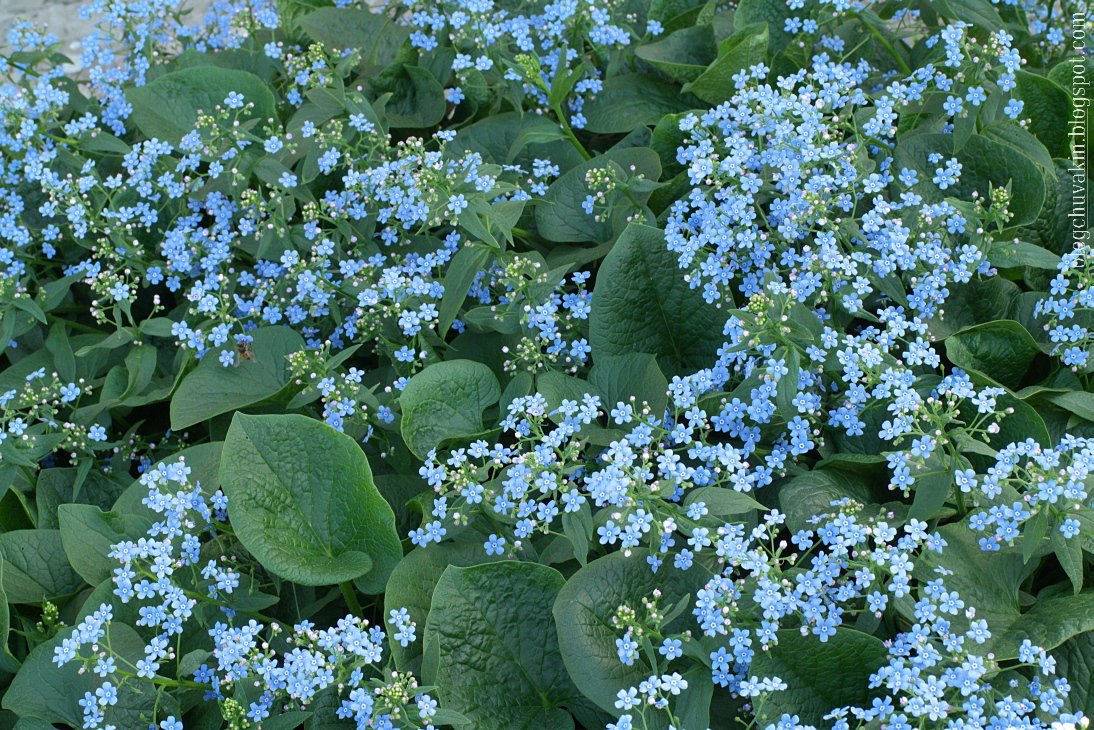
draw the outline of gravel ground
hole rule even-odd
[[[48,31],[58,36],[61,40],[61,51],[77,61],[80,50],[80,40],[92,30],[92,23],[80,18],[78,11],[86,0],[0,0],[0,46],[5,45],[6,30],[10,23],[17,20],[26,20],[45,25]],[[200,18],[211,3],[211,0],[188,0],[185,5],[193,10],[192,19]]]

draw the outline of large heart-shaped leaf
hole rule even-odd
[[[302,349],[304,345],[303,338],[295,331],[287,327],[266,327],[254,331],[249,358],[240,357],[234,366],[224,367],[214,355],[208,355],[182,380],[171,399],[170,412],[172,429],[181,430],[218,415],[261,402],[274,396],[285,387],[289,380],[287,356]]]
[[[21,718],[82,728],[82,709],[80,704],[85,692],[97,689],[103,680],[94,674],[83,670],[77,661],[60,668],[53,664],[54,650],[69,635],[70,629],[63,629],[58,635],[34,648],[3,695],[2,706]],[[178,701],[169,694],[159,692],[150,681],[125,682],[119,690],[117,703],[106,708],[106,721],[120,728],[146,728],[149,709],[157,704],[164,715],[178,712]],[[142,657],[145,643],[131,627],[114,620],[110,626],[110,650],[127,662],[133,662]]]
[[[701,585],[701,579],[691,572],[669,571],[652,573],[644,551],[634,551],[629,555],[613,553],[591,562],[572,575],[560,592],[554,606],[554,617],[559,629],[559,644],[567,670],[582,693],[604,710],[614,712],[617,691],[636,685],[648,677],[651,668],[640,658],[631,666],[622,665],[618,657],[615,641],[622,634],[610,621],[622,604],[640,611],[644,599],[650,598],[655,590],[661,590],[661,606],[669,609]]]
[[[444,440],[471,436],[481,433],[484,429],[482,414],[486,408],[498,402],[501,396],[500,385],[490,368],[481,363],[468,360],[451,360],[433,364],[411,378],[400,398],[402,410],[401,433],[408,447],[416,455],[423,458]]]
[[[353,439],[316,420],[298,415],[254,416],[236,414],[225,440],[219,478],[228,500],[229,517],[237,537],[268,571],[302,585],[327,585],[355,579],[364,592],[380,592],[390,572],[402,554],[399,538],[395,531],[393,511],[375,488],[367,458]]]
[[[946,354],[953,364],[968,370],[975,370],[1012,389],[1019,387],[1033,359],[1040,351],[1035,340],[1021,324],[1012,320],[996,320],[972,326],[955,333],[946,339]]]
[[[1023,640],[1028,638],[1036,645],[1049,650],[1056,648],[1072,637],[1090,631],[1094,631],[1094,591],[1065,595],[1043,596],[1025,611],[1019,599],[1020,585],[1036,566],[1035,561],[1027,564],[1019,547],[1002,546],[999,551],[987,553],[980,550],[976,534],[965,524],[950,524],[939,529],[939,533],[948,543],[942,554],[928,553],[921,558],[916,574],[925,579],[936,577],[938,567],[952,572],[943,578],[947,588],[958,593],[967,606],[974,607],[978,618],[986,619],[992,636],[983,646],[977,648],[976,653],[992,652],[998,660],[1014,659]],[[953,617],[954,629],[963,632],[969,623],[964,614]]]
[[[417,626],[425,626],[437,584],[448,565],[464,567],[498,560],[498,558],[486,555],[481,545],[461,542],[447,542],[412,550],[398,563],[390,575],[384,598],[385,610],[406,609]],[[396,644],[392,645],[392,654],[400,669],[418,671],[422,652],[422,642],[415,642],[406,647]]]
[[[572,716],[562,708],[579,695],[563,665],[551,608],[565,579],[551,567],[525,562],[507,561],[463,568],[447,567],[436,586],[425,630],[425,680],[437,686],[443,704],[470,718],[474,727],[484,730],[508,730],[512,728],[563,730],[574,727]]]
[[[599,271],[590,313],[590,342],[595,357],[623,355],[637,352],[657,355],[668,373],[675,374],[711,365],[722,341],[722,331],[727,315],[705,302],[701,290],[690,287],[673,254],[667,248],[662,230],[632,223],[623,233],[604,261]]]
[[[778,643],[757,654],[751,663],[750,675],[762,677],[777,676],[789,686],[786,690],[772,693],[760,710],[761,725],[775,721],[783,714],[797,715],[801,724],[821,726],[824,715],[833,709],[845,706],[870,706],[869,678],[885,661],[887,651],[882,641],[870,635],[846,628],[840,628],[822,644],[817,637],[810,635],[803,636],[798,629],[786,629],[778,631]]]
[[[126,97],[132,107],[131,119],[138,129],[148,137],[177,142],[195,128],[199,113],[212,114],[216,106],[222,105],[231,91],[241,94],[246,102],[253,104],[253,108],[241,110],[243,116],[262,120],[276,116],[275,100],[272,91],[259,77],[245,71],[209,66],[196,66],[178,70],[159,76],[146,85],[127,89]]]

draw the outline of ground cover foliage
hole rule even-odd
[[[1094,420],[1091,257],[1085,217],[1086,4],[1009,1],[722,0],[450,0],[371,7],[346,0],[226,0],[198,19],[168,0],[93,1],[85,12],[98,20],[74,79],[49,30],[14,24],[0,68],[0,728],[313,729],[380,728],[699,730],[706,728],[1085,728],[1094,709]]]

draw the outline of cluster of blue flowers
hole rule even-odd
[[[1057,275],[1051,280],[1049,296],[1038,301],[1034,312],[1046,318],[1045,330],[1054,345],[1053,352],[1058,355],[1063,363],[1077,372],[1084,370],[1090,365],[1090,354],[1094,347],[1094,333],[1086,323],[1094,310],[1094,281],[1089,262],[1094,255],[1094,247],[1087,241],[1079,241],[1073,249],[1061,256]]]
[[[220,702],[225,719],[234,727],[257,726],[272,715],[309,706],[330,687],[341,697],[337,717],[353,720],[358,728],[431,728],[437,704],[409,673],[384,672],[386,632],[353,614],[322,630],[309,620],[293,626],[289,636],[283,637],[284,627],[247,607],[261,605],[256,591],[241,596],[241,580],[253,589],[257,576],[243,576],[228,560],[229,548],[210,561],[202,556],[204,545],[232,539],[227,526],[227,499],[219,489],[210,496],[190,480],[191,468],[180,458],[146,470],[139,481],[147,491],[142,503],[154,517],[145,537],[114,543],[108,556],[120,566],[113,570],[113,596],[125,607],[136,600],[134,626],[149,631],[141,658],[134,660],[119,653],[110,639],[116,611],[109,602],[88,613],[54,651],[53,661],[58,667],[77,661],[103,681],[81,701],[84,728],[118,729],[109,719],[121,693],[140,691],[142,680],[161,690],[180,684],[161,675],[163,664],[179,661],[178,647],[194,615],[209,610],[221,616],[207,632],[212,648],[202,654],[215,661],[198,665],[181,685],[204,689],[205,700]],[[390,622],[397,629],[392,639],[405,647],[416,640],[416,627],[404,609],[391,611]],[[183,727],[174,716],[166,716],[160,726],[167,730]]]
[[[549,2],[540,12],[519,14],[490,0],[448,2],[411,5],[410,22],[415,29],[409,39],[414,46],[430,53],[444,46],[452,49],[451,69],[456,83],[446,91],[446,98],[453,104],[489,105],[497,97],[516,96],[520,107],[533,111],[556,114],[562,124],[577,129],[585,128],[584,104],[603,89],[602,69],[588,64],[584,44],[607,55],[644,37],[655,37],[663,31],[658,21],[647,21],[644,27],[637,27],[635,13],[628,13],[625,1],[595,2],[591,0]]]

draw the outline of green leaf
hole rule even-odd
[[[445,440],[471,437],[484,431],[482,414],[485,409],[499,401],[501,394],[500,386],[492,371],[484,364],[468,360],[450,360],[432,364],[411,378],[399,399],[402,410],[401,433],[408,447],[418,457],[424,459],[429,451],[439,446]]]
[[[787,19],[794,16],[805,16],[811,3],[806,3],[806,9],[792,10],[784,0],[742,0],[738,3],[734,18],[735,28],[742,30],[760,23],[765,23],[770,31],[770,55],[777,54],[787,47],[793,38],[792,34],[784,30]]]
[[[605,396],[605,405],[612,406],[619,402],[629,402],[633,396],[638,406],[643,402],[649,403],[651,414],[658,416],[663,414],[668,402],[668,381],[657,364],[656,357],[648,353],[632,353],[597,358],[590,372],[589,381]]]
[[[560,655],[556,626],[550,610],[565,580],[555,569],[533,563],[506,561],[464,568],[447,567],[436,587],[425,629],[425,654],[435,653],[437,660],[435,676],[430,678],[426,670],[425,682],[436,685],[441,702],[470,719],[474,727],[484,730],[508,730],[512,728],[563,730],[574,727],[573,718],[562,707],[579,695],[567,674]]]
[[[237,356],[236,365],[227,367],[222,366],[215,353],[208,353],[191,372],[184,377],[172,397],[170,407],[172,430],[182,430],[218,415],[263,402],[277,395],[289,383],[289,370],[287,356],[304,349],[304,340],[296,331],[284,326],[260,328],[254,332],[250,359]]]
[[[1034,645],[1048,650],[1055,649],[1073,636],[1094,630],[1094,590],[1072,595],[1039,598],[1028,611],[1014,617],[1004,626],[988,624],[994,634],[984,646],[989,651],[994,652],[1000,661],[1017,657],[1017,649],[1025,639],[1029,639]]]
[[[74,594],[84,585],[84,581],[70,566],[64,551],[60,531],[49,529],[23,529],[0,534],[0,583],[10,603],[38,603]]]
[[[1072,690],[1064,700],[1064,708],[1073,712],[1080,711],[1087,716],[1094,716],[1094,632],[1087,632],[1070,639],[1051,653],[1057,661],[1057,674],[1068,679]]]
[[[591,308],[589,341],[595,358],[640,352],[656,355],[668,374],[687,372],[712,364],[722,340],[722,330],[727,314],[703,301],[702,290],[688,286],[674,256],[666,247],[663,231],[639,224],[630,224],[600,266]]]
[[[220,487],[219,472],[223,442],[211,442],[182,449],[159,461],[155,465],[171,463],[182,458],[190,469],[189,480],[191,484],[200,484],[205,495],[210,496]],[[112,505],[111,512],[124,515],[129,519],[139,519],[139,532],[146,532],[153,522],[159,519],[158,515],[141,503],[148,494],[147,486],[141,483],[140,478],[132,481]]]
[[[112,545],[127,539],[135,540],[142,536],[147,528],[147,522],[139,516],[104,512],[95,506],[82,504],[62,504],[58,508],[60,534],[63,548],[71,566],[89,585],[96,586],[111,577],[113,569],[118,566],[117,561],[107,557]]]
[[[1024,127],[1013,121],[1004,121],[986,125],[980,131],[993,141],[1002,143],[1013,147],[1039,165],[1046,171],[1052,170],[1054,163],[1052,157],[1045,144]]]
[[[753,510],[767,511],[766,507],[747,494],[723,487],[701,487],[690,490],[684,500],[685,507],[697,502],[703,502],[711,514],[720,517],[745,514]]]
[[[680,90],[675,86],[644,74],[629,74],[611,77],[604,82],[603,90],[584,105],[583,112],[586,118],[586,130],[597,134],[625,133],[644,125],[654,125],[665,114],[683,111],[690,106],[681,99]]]
[[[212,52],[202,52],[194,48],[187,48],[174,59],[177,68],[184,68],[200,66],[213,66],[250,72],[268,82],[272,79],[276,71],[276,63],[261,50],[253,47],[239,49],[222,48]],[[114,142],[108,142],[110,148],[118,147]]]
[[[586,394],[594,395],[603,399],[603,395],[597,388],[587,381],[555,371],[540,373],[536,378],[536,391],[543,396],[547,403],[549,416],[566,400],[581,402]],[[557,420],[561,420],[560,416]]]
[[[937,451],[928,458],[923,470],[913,472],[914,481],[913,486],[914,493],[913,502],[909,515],[912,519],[927,520],[936,517],[951,495],[955,482],[954,469],[947,458]]]
[[[410,29],[397,23],[390,15],[359,8],[341,8],[325,7],[316,10],[302,17],[297,21],[300,28],[312,38],[332,50],[352,50],[360,53],[363,61],[369,64],[384,67],[395,61],[399,48],[410,34]]]
[[[622,633],[610,621],[622,604],[641,611],[643,599],[651,597],[654,590],[662,591],[660,606],[671,607],[702,585],[702,578],[694,572],[664,571],[654,574],[646,560],[647,552],[635,549],[629,555],[618,552],[596,559],[573,574],[559,593],[554,605],[554,618],[559,630],[559,645],[568,673],[582,693],[606,712],[615,712],[616,695],[619,690],[636,685],[648,677],[651,668],[641,658],[630,667],[619,662],[615,641]],[[682,630],[690,618],[685,616],[669,624],[668,631]]]
[[[1016,284],[1000,277],[992,277],[985,280],[975,279],[955,289],[944,304],[942,317],[932,320],[930,324],[930,332],[937,339],[941,340],[965,327],[969,327],[981,322],[990,321],[1008,311],[1020,293]]]
[[[555,242],[603,242],[611,240],[617,230],[622,230],[622,224],[612,220],[597,221],[594,217],[586,213],[582,206],[588,193],[585,175],[591,169],[618,166],[619,172],[628,172],[633,168],[637,174],[644,174],[646,180],[657,181],[661,172],[660,159],[654,150],[644,147],[632,147],[610,151],[585,162],[564,173],[550,185],[547,192],[535,209],[535,218],[538,231],[545,239]],[[648,198],[648,193],[633,194],[641,202]],[[614,200],[624,200],[620,194]]]
[[[1035,340],[1021,324],[1012,320],[997,320],[975,325],[953,334],[945,340],[946,355],[955,366],[968,370],[975,370],[1012,389],[1017,389],[1021,384],[1034,358],[1041,351]]]
[[[1049,528],[1049,511],[1046,507],[1042,509],[1026,522],[1022,529],[1021,547],[1023,560],[1028,563],[1033,555],[1037,551]]]
[[[583,161],[581,155],[562,134],[558,124],[547,117],[516,112],[506,113],[487,117],[459,130],[454,140],[446,148],[454,154],[470,151],[480,153],[485,160],[498,164],[517,164],[529,170],[535,158],[550,159],[564,171]]]
[[[590,542],[593,536],[593,519],[591,509],[586,502],[575,512],[565,511],[562,516],[563,533],[573,547],[574,558],[583,566],[587,564],[588,555]]]
[[[1052,403],[1074,414],[1087,421],[1094,422],[1094,393],[1082,391],[1074,391],[1067,393],[1055,394],[1047,397]]]
[[[397,534],[406,535],[421,523],[420,507],[412,500],[430,489],[418,473],[400,473],[375,475],[374,479],[378,490],[392,508],[396,518]]]
[[[0,638],[0,658],[0,673],[16,673],[21,663],[11,655],[8,645],[10,637],[10,609],[6,594],[0,585]]]
[[[755,655],[749,674],[760,677],[777,676],[788,685],[788,690],[772,693],[759,712],[760,725],[775,722],[783,714],[797,715],[801,725],[823,725],[823,716],[834,708],[845,706],[869,706],[871,694],[869,687],[870,675],[886,662],[887,650],[882,641],[870,635],[846,628],[840,628],[823,644],[815,635],[802,636],[798,629],[778,630],[778,643]]]
[[[460,309],[464,304],[471,285],[480,271],[486,270],[493,255],[491,249],[485,246],[472,244],[462,247],[454,256],[445,275],[444,282],[444,291],[438,310],[438,324],[437,333],[442,337],[448,332]]]
[[[425,128],[438,124],[444,116],[446,105],[443,88],[434,76],[427,69],[412,65],[400,65],[390,73],[374,79],[374,87],[377,92],[392,94],[385,109],[390,126],[394,128]]]
[[[989,261],[994,266],[1000,268],[1010,268],[1026,266],[1047,270],[1055,270],[1061,261],[1059,256],[1037,245],[1018,241],[1000,241],[992,244],[988,254]]]
[[[693,94],[709,104],[719,104],[731,98],[736,88],[732,80],[734,75],[766,60],[770,38],[768,27],[765,22],[744,27],[719,43],[717,57],[700,76],[683,87],[684,92]]]
[[[226,436],[220,468],[220,482],[229,502],[229,517],[239,541],[272,573],[302,585],[327,585],[356,579],[363,592],[380,592],[402,551],[394,525],[394,514],[375,487],[367,458],[353,439],[316,420],[298,415],[252,416],[237,413]]]
[[[1044,171],[1044,180],[1046,187],[1046,201],[1038,217],[1032,222],[1016,231],[1018,236],[1055,253],[1061,254],[1071,250],[1073,219],[1070,215],[1077,205],[1082,206],[1083,197],[1086,193],[1086,184],[1079,171],[1064,160],[1055,160],[1052,167]]]
[[[79,671],[81,664],[77,660],[59,668],[53,662],[54,650],[70,633],[72,629],[63,629],[58,635],[34,648],[30,653],[3,696],[2,707],[25,719],[33,719],[75,727],[82,727],[82,709],[79,704],[85,692],[95,690],[103,681],[90,671]],[[106,722],[121,728],[140,728],[148,726],[147,715],[150,708],[158,705],[161,714],[179,714],[178,703],[170,694],[159,693],[151,682],[125,682],[119,689],[117,704],[106,708]],[[135,631],[127,625],[115,621],[110,624],[110,646],[112,651],[131,663],[142,657],[145,643]]]
[[[928,201],[936,201],[945,197],[971,201],[974,192],[989,201],[989,186],[1001,188],[1010,185],[1011,197],[1009,209],[1013,216],[1009,225],[1018,226],[1035,220],[1040,212],[1046,196],[1045,184],[1041,169],[1035,162],[1012,146],[995,141],[979,134],[972,135],[960,152],[954,153],[952,135],[942,134],[917,133],[906,137],[898,145],[895,153],[897,165],[919,170],[921,183],[916,187]],[[928,156],[935,152],[942,154],[945,158],[954,157],[963,165],[958,185],[940,191],[931,181],[938,166],[928,161]]]
[[[195,128],[199,112],[212,113],[215,107],[222,104],[231,91],[241,94],[246,102],[254,104],[253,109],[238,111],[242,117],[262,120],[276,116],[276,106],[272,91],[258,76],[244,71],[208,66],[198,66],[178,70],[159,76],[144,86],[126,89],[126,97],[132,108],[131,121],[147,137],[160,139],[175,143]]]
[[[773,360],[782,362],[787,371],[785,375],[781,376],[778,381],[775,401],[777,412],[788,420],[797,412],[793,400],[798,392],[798,386],[801,367],[801,359],[797,346],[780,347],[775,353]]]
[[[988,436],[988,444],[997,450],[1003,448],[1008,444],[1030,438],[1046,446],[1053,442],[1051,438],[1044,420],[1035,408],[1007,391],[997,398],[997,408],[1010,412],[1000,420],[1000,429],[998,433]],[[965,410],[972,411],[971,406],[966,406]]]
[[[1094,590],[1074,595],[1041,596],[1024,613],[1018,596],[1022,583],[1036,566],[1036,561],[1026,564],[1019,547],[1002,546],[998,552],[986,553],[980,550],[976,534],[965,524],[949,524],[937,530],[948,545],[941,554],[931,552],[921,556],[915,572],[916,577],[927,580],[937,577],[937,568],[944,568],[953,572],[944,578],[947,589],[957,591],[966,605],[976,609],[976,617],[986,619],[993,636],[984,644],[976,649],[977,653],[993,652],[997,660],[1004,661],[1016,658],[1018,648],[1026,637],[1038,646],[1051,651],[1074,636],[1094,629]],[[966,631],[969,620],[963,613],[952,617],[955,632]]]
[[[1005,546],[998,552],[986,553],[979,548],[976,534],[965,523],[942,526],[938,531],[947,544],[941,555],[932,552],[922,555],[916,574],[926,580],[937,578],[936,568],[942,567],[955,572],[946,576],[945,583],[948,589],[957,591],[966,605],[975,607],[979,618],[987,619],[990,629],[1007,625],[1019,612],[1017,587],[1029,571],[1018,549]],[[969,622],[963,615],[954,618],[955,630],[964,631]]]
[[[813,528],[812,517],[832,513],[835,509],[830,503],[849,497],[864,505],[879,501],[879,495],[865,478],[832,469],[815,469],[807,473],[795,477],[781,486],[779,492],[780,509],[786,516],[787,528],[792,532]]]
[[[683,18],[690,24],[695,23],[694,14],[700,10],[704,3],[700,0],[651,0],[649,4],[648,18],[667,25],[672,19]]]
[[[649,63],[678,83],[686,83],[699,77],[715,57],[715,43],[712,28],[708,26],[694,26],[676,31],[655,42],[639,46],[635,50],[636,56]]]
[[[1018,70],[1015,75],[1017,84],[1014,94],[1024,102],[1022,117],[1030,119],[1030,130],[1047,148],[1053,157],[1065,158],[1069,155],[1068,132],[1068,125],[1071,114],[1071,101],[1069,93],[1047,77],[1022,70]]]
[[[937,11],[948,19],[966,22],[988,31],[999,31],[1005,28],[1004,22],[989,0],[937,0]]]
[[[445,542],[440,544],[411,550],[392,570],[384,596],[385,614],[395,609],[405,608],[414,622],[420,627],[425,626],[437,583],[449,565],[463,567],[497,561],[501,558],[486,555],[481,544],[466,542]],[[394,642],[391,648],[397,666],[404,671],[419,671],[422,652],[422,641],[416,641],[405,648]]]
[[[1082,591],[1084,582],[1082,535],[1069,539],[1064,537],[1058,529],[1053,529],[1050,539],[1051,544],[1056,557],[1072,585],[1074,595],[1078,595]]]

